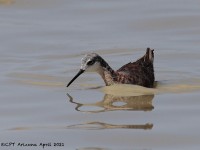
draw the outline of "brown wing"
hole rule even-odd
[[[152,87],[154,82],[154,70],[153,66],[154,54],[152,49],[148,48],[147,47],[146,54],[135,62],[129,63],[123,66],[119,69],[117,71],[118,74],[120,74],[119,78],[123,78],[120,80],[124,79],[127,83],[135,84],[147,87]],[[119,80],[121,79],[117,79]]]
[[[149,47],[148,49],[147,47],[146,54],[135,62],[131,62],[123,66],[119,69],[118,68],[117,72],[128,72],[126,71],[130,72],[130,70],[133,70],[138,69],[139,66],[144,67],[151,65],[153,65],[154,55],[153,48],[152,51]]]
[[[145,63],[143,62],[153,64],[154,58],[154,49],[150,50],[152,49],[148,48],[147,47],[146,54],[135,62],[140,63]]]

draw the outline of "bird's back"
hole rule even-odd
[[[123,66],[119,69],[117,71],[118,76],[117,77],[116,81],[120,83],[130,84],[134,84],[146,87],[153,87],[154,81],[155,80],[154,75],[154,69],[153,65],[154,57],[154,50],[152,50],[149,48],[147,48],[146,53],[145,55],[136,61],[135,62],[131,62]]]

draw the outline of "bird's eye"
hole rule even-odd
[[[93,60],[91,60],[87,62],[87,65],[92,65],[96,62]]]

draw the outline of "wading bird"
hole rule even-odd
[[[131,84],[138,85],[151,88],[153,87],[155,78],[154,75],[154,68],[153,64],[154,58],[154,50],[149,48],[147,48],[146,53],[145,55],[136,61],[135,62],[131,62],[123,66],[119,69],[116,71],[114,71],[102,57],[95,53],[91,53],[86,55],[82,59],[81,66],[79,71],[73,79],[68,83],[67,87],[79,76],[83,73],[86,72],[97,72],[102,78],[107,86],[109,86],[115,84]]]

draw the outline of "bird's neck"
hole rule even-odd
[[[112,69],[104,59],[102,59],[100,63],[101,65],[101,67],[98,72],[104,81],[106,85],[107,86],[111,85],[115,83],[116,76],[116,72]]]

